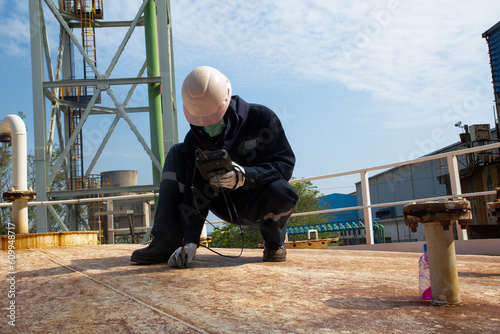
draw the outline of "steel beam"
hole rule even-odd
[[[170,148],[179,141],[178,134],[177,108],[176,101],[175,77],[174,68],[173,46],[172,29],[172,22],[170,4],[170,0],[156,0],[157,7],[158,27],[158,43],[160,60],[162,96],[163,124],[163,136],[165,155],[166,156]]]
[[[112,85],[121,85],[140,84],[144,84],[157,83],[161,82],[161,77],[142,77],[120,78],[106,78],[104,75],[95,79],[78,79],[70,80],[48,81],[43,82],[43,87],[46,88],[72,87],[83,86],[95,86],[103,84]]]
[[[96,20],[95,23],[95,27],[98,28],[112,28],[129,27],[132,23],[134,21],[102,21]],[[66,19],[79,20],[79,16],[73,15],[74,14],[66,15],[61,15]],[[80,28],[80,24],[75,22],[71,22],[68,24],[70,28]],[[138,21],[136,25],[137,26],[144,26],[144,19],[142,16]]]
[[[45,101],[43,91],[44,69],[43,58],[44,60],[43,47],[43,32],[42,28],[44,24],[42,17],[42,9],[40,0],[29,0],[30,26],[31,57],[32,77],[33,103],[33,110],[34,124],[40,124],[44,126],[35,126],[34,132],[35,150],[35,171],[37,180],[35,189],[39,200],[47,200],[46,191],[47,193],[47,185],[48,163],[46,157],[46,143],[47,139],[46,128],[46,120]],[[47,207],[36,207],[37,217],[37,232],[50,232],[50,230]]]
[[[163,144],[162,106],[161,105],[162,96],[161,85],[158,83],[150,83],[148,87],[150,129],[150,134],[151,150],[155,157],[163,167],[165,154]],[[160,67],[159,58],[157,22],[156,11],[156,5],[154,1],[150,0],[145,8],[144,14],[145,20],[145,37],[146,47],[147,69],[147,75],[156,77],[160,75]],[[162,167],[158,170],[153,163],[153,183],[161,183]]]

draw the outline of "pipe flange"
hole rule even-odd
[[[4,133],[0,134],[0,142],[12,142],[12,135],[8,133]]]
[[[3,195],[3,199],[5,202],[26,201],[32,201],[36,199],[36,192],[31,190],[22,191],[14,190],[10,190],[12,191],[4,192]]]
[[[496,201],[492,202],[488,202],[487,205],[488,209],[497,211],[500,210],[500,202]]]
[[[472,219],[472,215],[470,202],[461,198],[461,200],[432,202],[412,203],[404,206],[403,211],[405,218],[405,223],[412,228],[412,233],[416,231],[415,225],[421,224],[439,222],[443,227],[443,229],[448,230],[450,224],[454,221],[458,220],[461,226],[465,226],[468,220]]]

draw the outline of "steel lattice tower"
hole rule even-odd
[[[129,21],[103,21],[103,0],[60,0],[58,6],[51,0],[33,0],[29,0],[30,20],[35,151],[36,186],[37,200],[44,201],[60,199],[88,197],[102,195],[102,190],[85,186],[85,180],[91,178],[92,172],[117,124],[121,120],[125,121],[152,161],[153,169],[153,184],[148,186],[136,186],[136,192],[150,192],[158,189],[164,157],[172,145],[178,141],[171,17],[169,0],[143,0],[133,20]],[[137,68],[137,76],[124,78],[113,70],[133,32],[139,26],[145,26],[146,62]],[[82,131],[88,118],[103,113],[114,115],[114,119],[95,155],[89,158],[90,166],[84,171],[82,143]],[[128,28],[109,66],[105,71],[98,69],[97,48],[94,37],[100,28],[110,29],[123,27]],[[63,221],[51,206],[39,205],[37,209],[37,232],[51,231],[49,213],[63,230],[76,230],[79,212],[75,205],[69,208],[70,212]],[[55,58],[50,52],[45,15],[51,15],[58,21],[60,30],[59,47]],[[130,112],[148,112],[150,116],[151,137],[149,145],[129,116]],[[129,109],[127,105],[134,93],[137,85],[148,85],[149,105]],[[57,173],[62,168],[68,181],[68,190],[57,192],[50,190]],[[118,85],[132,85],[125,100],[120,103],[112,88]],[[83,79],[76,79],[72,67],[72,60],[83,59]],[[53,144],[57,139],[62,153],[52,167]],[[105,93],[112,100],[112,106],[99,105]],[[81,31],[81,36],[76,36],[73,31],[74,27]],[[72,49],[76,49],[78,54],[72,55]],[[119,193],[121,189],[113,189],[113,193]],[[129,186],[126,191],[131,191]]]

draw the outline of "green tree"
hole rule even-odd
[[[243,244],[245,248],[258,248],[259,244],[263,243],[262,236],[258,227],[246,226],[240,226],[233,224],[225,224],[220,227],[216,225],[211,236],[212,238],[211,247],[228,248],[241,248]]]
[[[299,196],[299,200],[295,208],[294,213],[317,211],[325,209],[328,207],[322,207],[320,203],[320,198],[324,196],[309,180],[304,182],[293,183],[292,185]],[[327,223],[331,215],[327,214],[313,214],[311,215],[307,215],[290,218],[287,224],[289,226],[293,226],[310,225]],[[302,240],[307,239],[307,235],[294,235],[289,237],[290,241]],[[334,237],[335,233],[322,233],[320,238],[325,238]]]

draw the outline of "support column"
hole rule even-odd
[[[457,304],[461,302],[455,251],[453,229],[444,230],[440,222],[425,223],[425,232],[428,249],[428,254],[432,293],[432,303],[437,305],[444,304]]]
[[[33,114],[35,127],[34,130],[35,153],[36,191],[38,200],[43,201],[47,201],[47,190],[49,186],[47,183],[48,167],[46,149],[47,145],[46,124],[45,100],[43,92],[44,70],[43,57],[43,41],[42,28],[44,24],[42,20],[42,9],[40,0],[29,0],[30,26],[30,33],[32,72],[33,108]],[[43,205],[36,206],[37,220],[37,233],[50,232],[47,206]]]
[[[461,195],[462,193],[460,180],[458,162],[457,157],[453,155],[448,155],[447,160],[448,169],[450,180],[450,185],[452,193],[455,199],[462,198],[457,195]],[[455,220],[454,224],[456,228],[458,240],[468,240],[467,230],[461,228],[460,224]]]
[[[158,36],[158,40],[160,61],[162,98],[163,121],[164,131],[163,133],[165,156],[173,145],[179,141],[178,136],[178,128],[176,98],[175,78],[172,33],[172,24],[169,0],[157,0]]]
[[[114,224],[114,216],[111,214],[106,216],[107,222],[106,220],[108,234],[107,235],[108,244],[114,244],[114,232],[110,230],[115,229]],[[106,210],[110,212],[114,210],[113,200],[108,199],[106,202]]]
[[[163,167],[164,160],[163,135],[163,128],[161,102],[161,83],[152,83],[148,85],[149,103],[151,151]],[[157,30],[156,7],[154,0],[150,0],[144,11],[145,33],[146,54],[147,62],[147,73],[148,77],[160,77],[158,38]],[[153,163],[153,184],[160,184],[161,178],[161,172]]]

